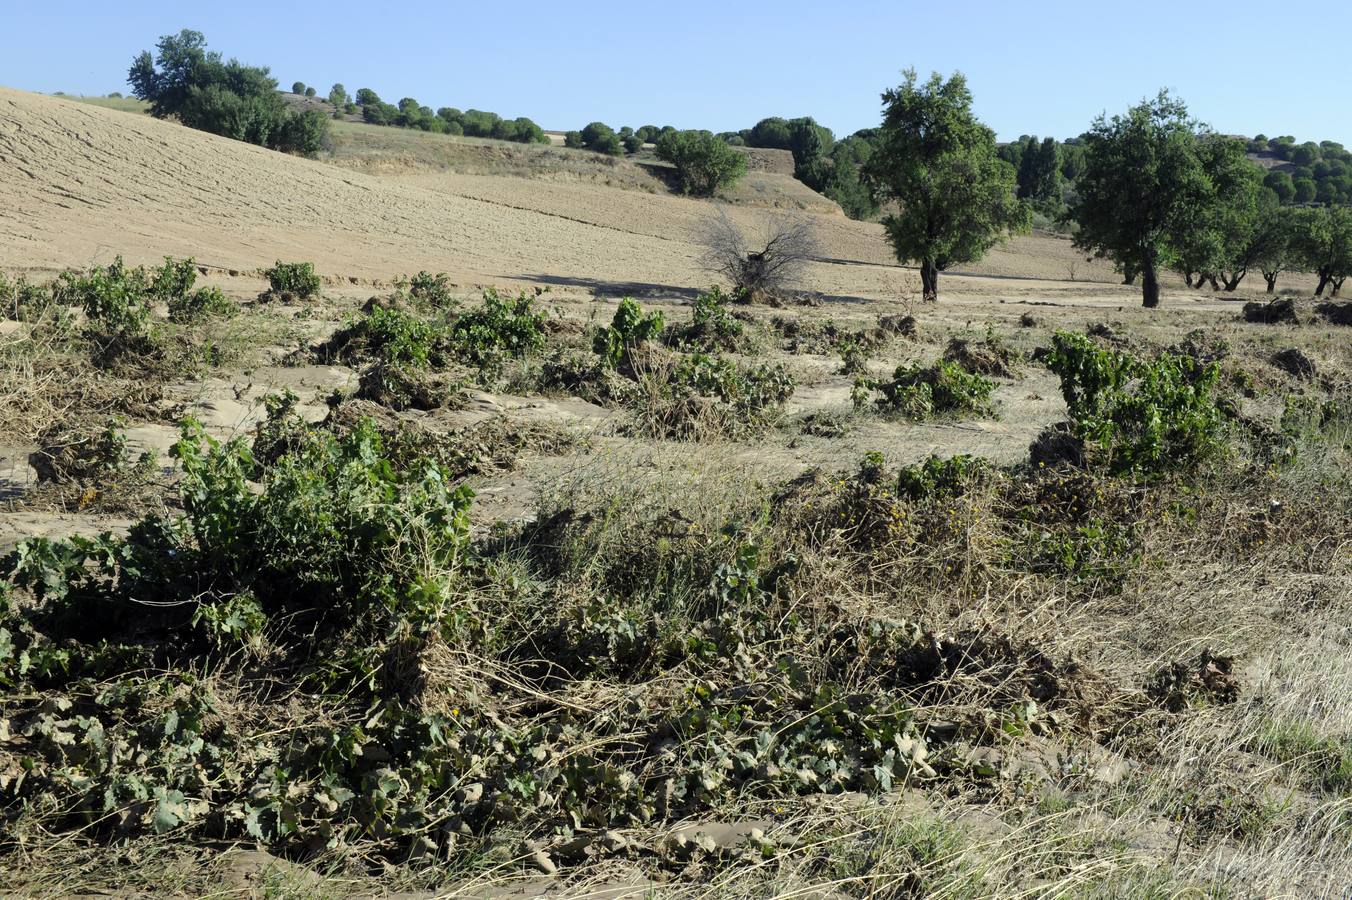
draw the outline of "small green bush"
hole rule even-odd
[[[398,281],[399,290],[406,292],[407,296],[417,304],[437,309],[445,309],[456,305],[451,292],[451,286],[448,275],[444,273],[432,274],[421,270],[417,275]]]
[[[169,301],[182,298],[191,292],[196,282],[197,272],[195,260],[191,258],[176,261],[171,257],[165,257],[164,265],[152,272],[149,292],[156,300]]]
[[[664,339],[669,346],[686,349],[696,349],[706,352],[733,351],[741,348],[745,335],[744,325],[727,308],[732,301],[731,297],[716,286],[709,291],[698,295],[694,301],[691,322],[683,326],[673,326],[667,330]]]
[[[321,287],[321,280],[311,262],[297,262],[285,263],[280,260],[272,267],[263,271],[263,275],[269,282],[271,294],[276,297],[302,299],[308,299],[318,294]]]
[[[857,410],[871,405],[884,414],[895,415],[915,421],[944,417],[991,416],[995,412],[991,397],[996,383],[982,376],[969,372],[947,359],[928,366],[917,364],[898,366],[891,381],[881,382],[870,379],[857,379],[851,395]],[[874,391],[882,393],[882,397],[873,400]]]
[[[749,419],[758,419],[771,412],[778,410],[793,393],[795,386],[794,379],[782,365],[743,366],[721,356],[699,353],[685,356],[672,374],[673,385],[688,387],[703,396],[716,398],[730,405]]]
[[[33,322],[39,319],[55,305],[53,291],[45,286],[31,283],[22,275],[12,281],[0,272],[0,316],[16,321]]]
[[[903,467],[898,474],[897,491],[899,496],[915,501],[957,496],[964,492],[968,487],[992,471],[991,463],[986,459],[965,454],[957,454],[951,457],[943,458],[932,455],[924,463]]]
[[[168,311],[170,320],[177,323],[188,324],[212,318],[229,318],[238,313],[238,307],[218,288],[209,285],[186,294],[172,297],[168,300]]]
[[[1112,472],[1160,474],[1194,464],[1219,451],[1222,416],[1214,395],[1221,371],[1218,363],[1203,364],[1190,356],[1166,352],[1147,363],[1122,352],[1102,348],[1083,334],[1056,332],[1046,365],[1060,378],[1074,436],[1096,452]]]
[[[631,298],[623,298],[620,303],[610,325],[598,328],[593,336],[593,350],[601,357],[604,364],[612,368],[618,366],[629,351],[644,344],[662,332],[664,318],[660,312],[644,313],[639,304]]]
[[[395,308],[375,308],[364,321],[364,330],[371,349],[379,354],[387,363],[407,363],[416,366],[427,366],[432,351],[436,333],[429,323],[413,315]]]
[[[109,266],[92,268],[87,275],[65,270],[58,278],[56,292],[62,301],[82,306],[90,325],[105,334],[129,337],[141,336],[145,333],[151,310],[150,278],[143,267],[128,269],[120,255]]]
[[[696,353],[683,356],[676,363],[640,369],[630,389],[623,392],[622,400],[635,414],[635,433],[658,439],[695,440],[738,438],[756,434],[773,424],[786,400],[792,395],[795,385],[792,376],[780,365],[744,366],[720,356]]]
[[[502,296],[493,288],[484,292],[482,306],[458,316],[451,328],[451,340],[455,353],[465,361],[481,366],[495,362],[504,356],[520,357],[543,347],[545,314],[536,309],[532,298],[523,292],[515,300]]]

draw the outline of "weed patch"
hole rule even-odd
[[[917,364],[898,366],[891,381],[860,378],[855,381],[852,397],[856,409],[873,409],[881,414],[916,421],[943,418],[989,417],[996,415],[991,395],[997,385],[982,375],[969,372],[947,359],[928,366]]]

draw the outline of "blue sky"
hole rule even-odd
[[[590,3],[585,0],[493,2],[290,2],[159,0],[113,4],[62,0],[0,0],[6,41],[0,60],[0,84],[36,91],[99,94],[126,89],[125,71],[136,51],[151,48],[158,36],[187,26],[204,32],[213,48],[252,64],[268,64],[283,86],[300,79],[326,92],[331,83],[373,88],[389,102],[409,95],[430,106],[477,107],[509,116],[528,115],[551,130],[577,128],[594,119],[619,125],[664,124],[726,131],[748,126],[765,115],[812,115],[841,134],[878,123],[881,92],[907,67],[967,74],[978,114],[1005,140],[1026,133],[1066,137],[1081,133],[1100,111],[1115,112],[1166,85],[1186,99],[1194,115],[1224,132],[1282,134],[1352,143],[1352,72],[1342,57],[1352,32],[1352,3],[1316,0],[1276,13],[1272,3],[1138,0],[1130,5],[1083,2],[784,2]]]

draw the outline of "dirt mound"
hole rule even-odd
[[[785,150],[743,147],[735,148],[746,157],[749,172],[762,172],[793,176],[795,169],[792,152]]]
[[[1252,301],[1245,304],[1242,311],[1242,318],[1248,322],[1262,324],[1300,324],[1300,319],[1294,300],[1282,298],[1265,302],[1257,301]]]

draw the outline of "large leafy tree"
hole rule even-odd
[[[1338,296],[1344,281],[1352,272],[1352,209],[1343,205],[1299,210],[1292,236],[1293,249],[1303,268],[1316,274],[1318,278],[1316,296],[1322,296],[1326,288],[1331,288],[1331,296]]]
[[[937,300],[939,273],[954,265],[976,261],[1011,232],[1026,230],[1032,217],[1028,205],[1017,199],[1015,167],[997,157],[994,132],[976,119],[971,110],[972,96],[962,75],[957,72],[946,81],[936,72],[924,83],[919,83],[914,70],[906,70],[902,84],[883,93],[884,117],[876,145],[865,166],[865,177],[879,200],[894,202],[898,209],[882,219],[889,240],[900,262],[919,262],[924,300]]]
[[[199,32],[185,29],[176,35],[162,36],[155,55],[146,50],[135,58],[127,76],[136,97],[150,102],[152,115],[161,118],[174,117],[189,127],[287,152],[312,153],[320,149],[327,134],[328,122],[320,111],[292,112],[279,95],[277,83],[266,67],[247,66],[234,59],[224,62],[219,52],[207,51],[205,37]]]
[[[1205,284],[1231,291],[1236,289],[1263,250],[1261,243],[1268,235],[1262,231],[1267,207],[1277,202],[1274,194],[1262,186],[1262,171],[1247,159],[1244,142],[1219,135],[1205,134],[1198,138],[1197,152],[1207,183],[1208,200],[1201,204],[1187,229],[1170,236],[1176,268],[1184,274],[1187,282],[1200,288]]]
[[[1254,263],[1263,275],[1268,293],[1275,292],[1277,280],[1282,272],[1299,267],[1302,263],[1295,244],[1297,223],[1300,211],[1292,208],[1268,205],[1264,209],[1255,241]]]
[[[1110,119],[1101,115],[1082,139],[1085,148],[1084,169],[1077,182],[1078,197],[1070,213],[1080,226],[1074,241],[1077,247],[1111,259],[1127,273],[1140,273],[1145,307],[1159,306],[1159,269],[1176,261],[1181,238],[1194,235],[1214,194],[1198,148],[1198,125],[1188,115],[1185,104],[1164,92]]]

